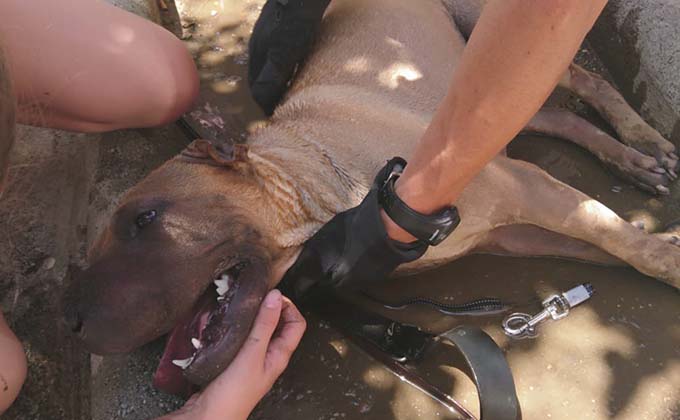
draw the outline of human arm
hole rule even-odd
[[[447,93],[396,185],[396,194],[412,209],[424,215],[432,214],[455,203],[467,184],[525,125],[547,98],[604,6],[605,0],[586,2],[575,0],[491,0],[484,9],[454,73]],[[362,288],[370,281],[384,278],[400,264],[411,261],[423,254],[423,242],[400,227],[382,210],[381,203],[369,194],[359,207],[336,216],[306,243],[300,257],[286,275],[285,281],[299,297],[313,286]],[[394,247],[407,244],[419,247],[419,252],[405,252]],[[378,227],[371,216],[380,212]],[[367,236],[366,232],[372,233],[368,239],[354,240]]]
[[[234,360],[224,372],[199,394],[194,395],[181,409],[156,420],[245,420],[258,402],[268,391],[287,366],[293,352],[298,345],[306,327],[306,322],[292,302],[286,298],[277,290],[273,290],[265,298],[248,338]]]
[[[476,174],[514,138],[544,103],[573,58],[584,38],[605,5],[606,1],[553,0],[537,1],[515,0],[492,0],[487,3],[472,33],[453,76],[446,96],[439,106],[425,133],[421,138],[403,174],[396,183],[396,194],[414,210],[428,214],[455,203],[465,187]],[[415,239],[383,214],[383,219],[390,237],[401,242],[409,242]]]

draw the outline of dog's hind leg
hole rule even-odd
[[[620,176],[642,189],[653,193],[668,194],[669,191],[667,187],[674,178],[673,174],[662,168],[655,158],[642,153],[632,147],[622,144],[615,139],[586,120],[567,110],[555,109],[541,109],[525,128],[524,132],[542,134],[567,140],[572,142],[588,150]]]
[[[605,252],[592,244],[532,225],[509,225],[499,227],[490,232],[470,253],[484,253],[498,255],[522,257],[552,257],[569,259],[604,265],[618,266],[627,265],[623,261]]]
[[[516,180],[512,190],[504,193],[502,210],[507,216],[507,224],[530,224],[580,240],[593,245],[632,266],[643,273],[659,279],[677,288],[680,287],[680,247],[665,241],[660,237],[643,232],[621,218],[603,204],[581,192],[557,180],[536,166],[522,161],[513,161],[498,157],[497,162],[505,160],[504,165],[508,175]]]
[[[678,167],[678,158],[676,154],[674,145],[663,137],[660,133],[645,122],[614,87],[598,75],[588,71],[575,64],[571,64],[560,80],[559,86],[567,89],[575,93],[596,109],[612,126],[619,136],[622,142],[649,156],[654,157],[673,177]]]

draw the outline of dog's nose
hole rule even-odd
[[[81,334],[83,327],[83,322],[81,317],[77,310],[73,309],[67,309],[64,315],[64,319],[66,324],[71,331],[76,334]]]

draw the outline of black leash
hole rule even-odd
[[[187,121],[186,117],[183,116],[176,121],[176,125],[180,128],[184,135],[191,141],[201,138],[200,134],[196,131],[192,125]]]
[[[489,335],[479,328],[470,326],[461,326],[448,331],[440,335],[439,338],[450,342],[465,362],[466,368],[465,372],[475,384],[479,398],[481,420],[522,420],[521,411],[512,374],[502,351]]]
[[[457,414],[466,420],[475,420],[475,417],[462,405],[450,396],[425,380],[412,367],[393,357],[384,351],[372,341],[360,335],[344,329],[337,328],[344,334],[356,345],[370,356],[385,366],[391,373],[427,395],[444,406],[451,412]],[[428,337],[431,340],[433,336]]]
[[[420,297],[412,298],[396,303],[390,303],[369,294],[362,292],[362,295],[368,299],[388,309],[395,310],[402,310],[415,305],[424,305],[432,307],[443,314],[451,316],[479,316],[494,315],[504,313],[511,309],[511,305],[505,303],[497,298],[482,298],[458,304],[452,303],[446,303],[429,298]]]
[[[458,414],[466,420],[476,419],[465,407],[441,390],[428,382],[414,370],[412,363],[422,359],[427,351],[438,341],[446,341],[452,344],[452,348],[464,363],[461,370],[476,384],[480,401],[481,420],[521,420],[521,413],[511,372],[501,350],[491,338],[479,328],[467,326],[457,327],[437,336],[422,331],[417,327],[399,323],[340,300],[337,296],[327,294],[311,300],[306,300],[306,306],[324,318],[370,356],[381,362],[392,373],[437,401],[449,410]]]

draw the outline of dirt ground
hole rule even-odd
[[[101,135],[84,135],[21,127],[12,162],[10,187],[0,204],[0,305],[28,352],[30,375],[19,400],[2,418],[11,420],[112,419],[148,419],[180,405],[181,401],[152,390],[151,379],[163,344],[161,339],[132,354],[113,357],[89,356],[75,345],[59,321],[59,295],[69,280],[69,266],[84,266],[86,250],[123,191],[181,149],[188,140],[175,124],[160,129],[123,131]],[[563,321],[545,326],[536,340],[511,341],[500,332],[500,317],[466,320],[484,327],[504,349],[514,374],[521,403],[529,408],[524,418],[579,419],[680,419],[680,298],[677,292],[628,268],[607,268],[560,260],[469,256],[437,271],[376,286],[370,293],[390,301],[417,296],[460,301],[491,295],[520,304],[517,308],[537,312],[539,299],[586,281],[593,282],[597,294]],[[455,419],[455,415],[387,371],[314,314],[307,314],[310,327],[288,370],[253,414],[251,419]],[[245,75],[247,40],[260,3],[248,0],[192,2],[166,0],[170,8],[162,14],[167,25],[183,38],[194,55],[202,75],[201,100],[189,116],[194,128],[207,138],[218,135],[239,139],[262,116],[247,95]],[[558,178],[601,200],[629,220],[642,219],[653,230],[680,216],[680,188],[675,184],[669,197],[661,199],[646,195],[614,177],[585,151],[557,140],[524,136],[511,144],[509,155],[537,163]],[[461,372],[449,366],[450,354],[445,346],[437,346],[416,370],[475,412],[477,408],[474,386]],[[461,323],[422,306],[394,312],[362,302],[385,315],[438,333]],[[598,118],[577,100],[559,93],[553,101],[573,108],[596,122]],[[584,48],[578,60],[597,68],[597,59]]]

